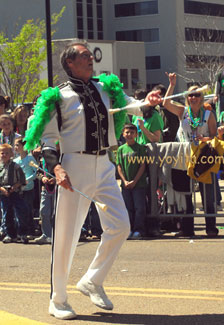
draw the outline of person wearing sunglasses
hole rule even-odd
[[[178,137],[180,142],[188,142],[198,144],[198,140],[205,142],[212,139],[217,134],[217,125],[215,116],[211,111],[204,108],[204,97],[202,92],[197,92],[198,86],[194,85],[187,90],[192,92],[185,97],[185,105],[174,102],[169,99],[164,99],[163,105],[166,109],[178,116],[180,122],[180,126],[178,132]],[[207,213],[211,214],[215,213],[214,202],[215,202],[214,195],[214,184],[205,184],[205,194],[203,190],[203,184],[199,181],[199,187],[202,199],[202,203],[206,201]],[[182,227],[181,234],[185,236],[190,236],[194,235],[194,219],[190,217],[182,219]],[[216,221],[215,217],[206,217],[206,232],[209,237],[214,237],[218,235],[218,230],[216,227]],[[169,86],[165,97],[172,95],[176,84],[176,73],[166,73],[169,79]],[[187,209],[186,213],[193,213],[192,197],[188,195],[186,196],[187,204]]]

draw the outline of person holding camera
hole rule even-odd
[[[2,214],[1,235],[3,237],[3,243],[10,243],[18,240],[24,244],[28,243],[27,235],[27,219],[26,206],[24,201],[21,195],[21,187],[26,185],[26,180],[23,171],[19,165],[12,161],[13,155],[13,149],[11,145],[6,143],[0,145],[0,194]],[[16,223],[16,230],[14,227],[14,220],[10,219],[14,217],[9,211],[12,206],[14,212],[14,216]]]

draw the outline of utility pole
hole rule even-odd
[[[52,59],[52,55],[51,36],[51,21],[50,4],[50,0],[45,0],[46,10],[46,30],[47,48],[47,56],[48,74],[48,87],[52,87],[53,85],[53,78]]]

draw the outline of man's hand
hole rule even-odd
[[[72,186],[68,175],[65,170],[60,166],[62,165],[57,165],[54,167],[54,171],[56,178],[56,183],[59,185],[72,192],[74,192],[74,189],[73,191]]]
[[[160,94],[160,90],[156,90],[158,91],[152,91],[146,95],[145,102],[150,106],[154,106],[159,105],[162,101]]]
[[[174,73],[170,73],[166,72],[164,73],[168,76],[169,80],[171,86],[175,87],[176,83],[176,74]]]

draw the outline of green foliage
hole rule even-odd
[[[47,87],[47,80],[39,80],[39,74],[47,69],[42,65],[47,56],[46,41],[44,38],[46,29],[45,20],[38,21],[28,20],[22,27],[18,35],[14,36],[11,41],[5,36],[4,32],[0,32],[0,82],[3,86],[4,91],[6,95],[10,96],[12,106],[28,101],[32,101],[35,95],[39,94],[41,90]],[[56,25],[65,10],[64,6],[59,14],[53,14],[51,18],[51,26]],[[55,30],[53,30],[52,35],[54,34]]]

